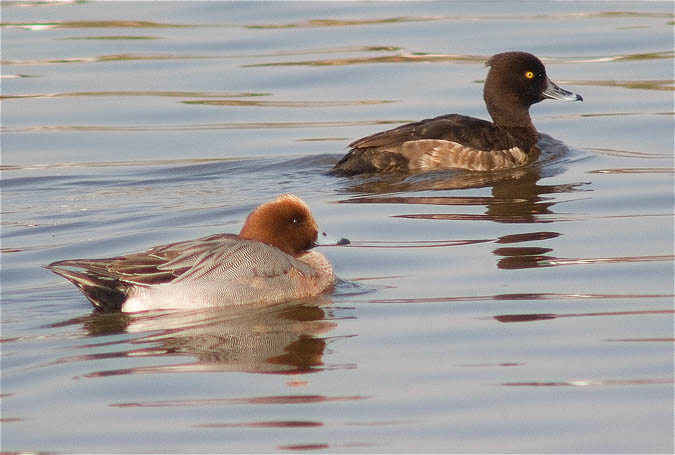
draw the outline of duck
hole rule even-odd
[[[446,169],[464,169],[474,171],[492,171],[515,168],[535,161],[540,156],[540,150],[537,146],[538,134],[529,114],[529,107],[545,99],[568,101],[583,101],[582,96],[561,88],[548,78],[544,64],[535,56],[527,52],[513,51],[492,55],[485,64],[490,68],[484,84],[483,98],[493,122],[458,114],[448,114],[407,124],[359,139],[349,144],[350,150],[328,173],[339,176],[348,176],[367,173],[423,171]]]
[[[50,263],[46,268],[73,283],[98,311],[132,313],[160,309],[192,309],[219,306],[271,303],[316,296],[333,289],[336,279],[331,263],[321,253],[310,250],[319,244],[349,244],[347,239],[332,243],[324,232],[320,240],[317,224],[307,204],[294,194],[284,194],[255,208],[247,217],[239,234],[217,234],[190,240],[155,246],[142,252],[102,259],[72,259]]]

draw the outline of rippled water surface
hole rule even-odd
[[[673,452],[673,11],[671,2],[537,2],[454,2],[442,3],[2,2],[2,389],[2,452]],[[353,240],[350,246],[323,248],[341,279],[335,291],[315,299],[249,308],[125,315],[95,313],[79,290],[40,266],[59,259],[110,256],[219,232],[237,232],[252,207],[283,192],[295,192],[309,203],[322,229]],[[584,103],[544,101],[531,109],[544,152],[539,162],[516,170],[491,173],[451,171],[412,175],[342,178],[325,175],[352,140],[409,121],[454,112],[486,118],[481,92],[487,56],[506,50],[527,50],[543,58],[553,81],[584,96]]]

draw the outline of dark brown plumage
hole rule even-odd
[[[460,168],[485,171],[516,167],[535,160],[540,153],[536,145],[538,136],[529,114],[529,106],[547,98],[569,101],[582,100],[580,96],[560,88],[547,77],[544,65],[533,55],[522,52],[508,52],[492,56],[486,63],[490,68],[484,87],[484,99],[493,122],[457,114],[445,115],[408,124],[356,140],[349,145],[351,151],[340,160],[330,172],[336,175],[350,175],[374,172],[414,171],[450,168]]]

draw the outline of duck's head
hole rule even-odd
[[[526,114],[530,106],[547,98],[565,101],[584,101],[581,96],[561,88],[548,78],[544,65],[538,58],[531,54],[524,52],[506,52],[492,56],[485,64],[490,67],[484,86],[484,97],[488,110],[496,123],[509,123],[509,118],[519,120],[522,114]]]
[[[248,217],[239,235],[240,238],[260,241],[276,247],[293,256],[299,256],[315,246],[319,230],[308,206],[297,196],[290,194],[286,194],[278,197],[257,207]]]

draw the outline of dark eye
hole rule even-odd
[[[296,216],[292,218],[291,221],[292,224],[300,224],[303,222],[303,218],[300,216]]]

